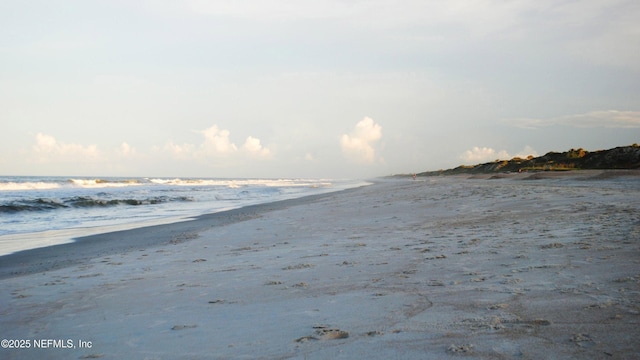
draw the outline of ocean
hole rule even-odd
[[[226,179],[204,178],[68,177],[0,177],[0,256],[18,251],[70,242],[77,237],[149,225],[189,220],[196,216],[256,204],[276,201],[335,191],[365,185],[365,181],[317,179]]]

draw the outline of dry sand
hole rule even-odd
[[[225,213],[191,222],[110,234],[131,243],[132,247],[69,247],[48,249],[57,261],[47,261],[46,253],[0,258],[0,338],[30,342],[30,349],[0,349],[2,359],[128,359],[296,358],[305,359],[440,359],[444,358],[487,359],[640,359],[640,176],[638,172],[605,173],[598,171],[560,174],[514,174],[471,178],[467,176],[381,180],[368,187],[237,213],[232,221],[223,221]],[[74,253],[72,261],[63,262],[65,253]]]

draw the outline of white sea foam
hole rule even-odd
[[[223,186],[233,188],[237,188],[245,186],[258,186],[281,187],[324,187],[333,185],[331,181],[322,179],[319,180],[315,179],[228,179],[179,179],[181,178],[169,179],[154,178],[152,179],[148,179],[149,182],[156,184],[182,186]]]
[[[0,191],[14,191],[33,190],[37,190],[58,189],[61,185],[57,183],[43,182],[7,182],[3,183],[0,183]]]
[[[112,180],[96,179],[70,179],[69,182],[75,186],[86,188],[97,188],[120,187],[137,186],[143,184],[136,179],[131,179],[116,181]]]
[[[144,226],[149,226],[188,221],[192,219],[184,217],[177,217],[175,218],[168,218],[152,219],[139,222],[108,225],[103,226],[50,230],[32,233],[0,235],[0,256],[6,255],[25,250],[70,243],[74,242],[76,238],[110,232],[128,230]]]

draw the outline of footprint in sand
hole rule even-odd
[[[90,355],[85,355],[79,358],[80,359],[95,359],[104,357],[104,354],[88,354]]]
[[[306,336],[299,338],[294,341],[299,342],[305,342],[311,340],[331,340],[349,338],[349,332],[345,331],[335,328],[330,328],[327,326],[322,325],[313,326],[314,330],[316,328],[315,335]]]
[[[319,339],[313,336],[306,336],[299,338],[294,341],[302,343],[306,342],[310,340],[317,340]]]
[[[577,333],[579,334],[574,334],[570,340],[572,342],[581,347],[588,347],[594,345],[594,341],[591,337],[591,336],[587,334]]]
[[[445,283],[439,280],[429,280],[426,285],[429,286],[445,286]]]
[[[447,352],[454,353],[471,353],[473,350],[474,346],[473,344],[455,345],[453,344],[447,348]]]
[[[196,328],[198,326],[197,325],[192,325],[194,324],[190,325],[175,325],[170,329],[173,330],[180,330],[192,328]]]
[[[349,337],[349,333],[335,328],[331,328],[325,325],[317,325],[312,327],[317,330],[315,332],[319,339],[323,340],[340,339]]]
[[[311,264],[298,264],[296,265],[292,265],[282,268],[282,270],[293,270],[302,269],[311,268],[314,266]]]
[[[320,330],[317,330],[316,333],[322,341],[323,340],[343,339],[349,337],[349,333],[345,331],[338,329],[324,329]]]
[[[564,246],[564,245],[560,243],[551,243],[549,244],[545,244],[540,246],[540,249],[546,249],[563,248]]]
[[[80,279],[83,278],[88,278],[101,276],[104,274],[100,273],[96,273],[94,274],[90,274],[80,275],[76,278]]]
[[[498,304],[490,305],[486,308],[489,310],[505,309],[509,307],[509,304],[503,303]]]

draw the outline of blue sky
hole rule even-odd
[[[430,170],[577,147],[595,150],[640,142],[640,2],[611,0],[471,1],[326,0],[306,1],[4,1],[0,2],[0,175],[51,175],[249,177],[365,177]]]

